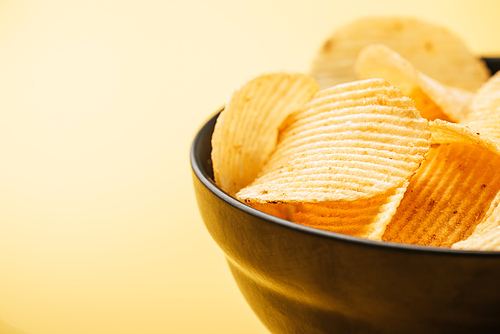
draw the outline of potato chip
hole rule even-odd
[[[479,222],[469,237],[452,245],[452,248],[460,249],[481,250],[500,250],[500,239],[495,240],[500,226],[500,191],[492,201],[485,215],[485,219]]]
[[[467,126],[455,123],[452,123],[440,120],[436,120],[429,123],[429,126],[431,130],[431,144],[442,144],[460,142],[478,145],[487,149],[500,156],[500,144],[486,136],[482,135],[478,132],[476,132]]]
[[[500,144],[496,141],[471,129],[467,126],[437,120],[433,122],[430,122],[430,126],[432,134],[431,141],[433,143],[447,143],[462,142],[481,146],[500,156]],[[500,198],[500,194],[499,192],[491,202],[489,208],[485,215],[484,219],[479,223],[472,233],[471,238],[476,234],[480,235],[500,224]]]
[[[461,123],[467,125],[483,134],[496,140],[500,140],[500,72],[498,72],[488,80],[478,91],[472,101],[471,106],[471,111]]]
[[[421,88],[415,88],[409,92],[404,94],[406,95],[414,100],[417,108],[420,112],[421,116],[429,120],[434,120],[439,119],[448,121],[452,121],[442,110],[427,94],[423,92]]]
[[[407,59],[419,70],[430,77],[446,85],[457,87],[473,91],[477,90],[489,77],[489,72],[483,62],[472,54],[462,40],[445,28],[419,19],[404,17],[366,17],[353,22],[339,28],[333,34],[323,45],[317,54],[313,62],[310,73],[319,82],[321,89],[341,83],[353,81],[358,79],[354,69],[354,64],[359,52],[365,47],[372,44],[385,44]]]
[[[432,134],[431,140],[434,144],[422,165],[412,179],[403,199],[392,220],[387,227],[381,240],[422,245],[448,247],[469,237],[477,227],[489,219],[499,202],[498,195],[500,188],[500,157],[494,143],[488,140],[474,136],[470,129],[463,126],[442,121],[430,122]]]
[[[251,207],[258,210],[276,217],[287,220],[292,220],[293,211],[296,208],[292,205],[281,203],[251,203]]]
[[[218,118],[212,137],[212,159],[215,181],[224,191],[233,196],[238,190],[252,182],[267,159],[276,146],[279,126],[289,114],[302,106],[305,102],[309,101],[318,90],[318,84],[310,77],[303,74],[293,74],[278,73],[262,75],[248,82],[239,90],[233,93],[225,108]]]
[[[402,186],[392,189],[385,193],[368,198],[351,201],[343,201],[319,203],[307,203],[295,205],[293,212],[289,213],[289,220],[308,226],[320,229],[343,234],[375,240],[380,240],[385,230],[386,226],[391,220],[403,196],[408,185],[408,180]]]
[[[381,194],[399,186],[413,175],[429,149],[429,141],[430,133],[427,120],[421,118],[411,99],[403,95],[400,90],[379,79],[371,79],[336,86],[320,92],[300,110],[290,115],[280,135],[280,140],[276,149],[256,180],[236,194],[237,199],[247,202],[312,203],[338,201],[351,201]]]
[[[459,121],[465,118],[470,111],[469,105],[474,93],[462,89],[446,86],[434,80],[417,70],[410,62],[388,47],[381,44],[376,44],[365,47],[360,53],[356,62],[355,68],[361,79],[374,78],[382,78],[394,85],[402,90],[404,94],[414,99],[416,103],[417,108],[423,117],[430,120],[439,119],[451,121]]]
[[[498,224],[488,229],[483,229],[479,231],[474,231],[470,237],[465,240],[456,243],[451,246],[455,249],[470,250],[495,251],[500,251],[500,225]]]

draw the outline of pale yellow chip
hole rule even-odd
[[[456,243],[451,246],[455,249],[468,250],[496,251],[500,251],[500,225],[497,224],[493,227],[489,229],[485,229],[478,231],[474,231],[469,238],[462,241]]]
[[[236,194],[237,199],[247,202],[313,203],[337,201],[351,201],[382,194],[401,185],[413,175],[429,149],[430,133],[427,120],[423,119],[415,108],[412,100],[402,94],[400,90],[379,79],[371,79],[336,86],[320,92],[300,110],[290,115],[282,132],[276,151],[272,154],[256,180]]]
[[[288,215],[289,220],[308,226],[329,231],[353,236],[375,240],[380,240],[385,230],[386,226],[391,220],[403,196],[408,185],[408,180],[404,184],[385,193],[368,198],[351,201],[344,201],[306,204],[297,204],[294,208]]]
[[[470,111],[469,105],[473,97],[473,93],[469,91],[449,86],[444,85],[417,70],[411,63],[389,47],[381,44],[373,44],[363,49],[360,53],[356,62],[355,67],[359,77],[363,79],[372,78],[382,78],[394,85],[402,90],[404,94],[414,99],[416,103],[417,108],[423,117],[430,120],[439,119],[456,122],[464,119]]]
[[[318,84],[310,77],[303,74],[295,74],[277,73],[263,75],[251,80],[233,94],[217,120],[212,138],[212,159],[215,181],[224,191],[233,196],[242,188],[254,180],[262,166],[276,146],[279,126],[287,116],[312,98],[318,90]]]
[[[422,165],[412,179],[403,199],[392,220],[387,227],[381,240],[388,241],[433,246],[448,247],[469,237],[477,227],[490,220],[499,200],[498,196],[500,189],[500,156],[493,142],[475,135],[466,127],[441,121],[431,122],[432,140],[434,144]]]
[[[431,133],[431,144],[442,144],[460,142],[478,145],[491,151],[500,156],[500,144],[494,140],[480,133],[473,130],[469,127],[465,125],[438,120],[429,122]]]
[[[488,80],[478,91],[474,97],[471,104],[471,111],[461,123],[467,125],[477,131],[496,140],[500,140],[500,72],[498,72]]]
[[[329,87],[340,83],[353,81],[358,79],[354,70],[354,64],[359,52],[365,47],[372,44],[383,44],[390,47],[407,59],[419,70],[434,79],[447,85],[475,91],[489,78],[489,71],[483,62],[471,53],[463,41],[444,27],[414,18],[404,17],[366,17],[348,24],[337,29],[321,48],[314,59],[311,69],[311,75],[317,79],[321,88]]]

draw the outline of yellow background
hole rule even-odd
[[[314,54],[324,39],[337,27],[357,17],[372,14],[412,14],[445,25],[461,36],[475,53],[482,55],[500,55],[500,1],[381,0],[377,1],[319,1],[258,0],[243,2],[224,0],[189,1],[161,0],[48,0],[42,1],[0,0],[0,333],[60,334],[115,333],[267,333],[237,291],[221,252],[206,231],[199,216],[192,189],[188,156],[190,143],[197,129],[227,98],[233,89],[252,77],[263,72],[282,70],[306,71]]]

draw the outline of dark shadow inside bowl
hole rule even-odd
[[[489,69],[491,74],[493,75],[497,72],[500,71],[500,58],[492,57],[483,57],[482,59],[486,64]]]

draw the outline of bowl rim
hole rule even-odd
[[[223,105],[206,121],[203,124],[196,134],[192,142],[190,152],[190,159],[191,169],[201,183],[212,193],[220,199],[233,207],[261,220],[303,233],[310,234],[319,237],[333,240],[338,242],[349,243],[363,246],[388,250],[393,250],[416,253],[423,253],[431,255],[445,256],[489,257],[500,258],[500,251],[466,250],[462,250],[443,247],[427,246],[407,244],[392,242],[371,240],[337,233],[306,226],[273,216],[253,208],[243,203],[232,197],[218,187],[207,172],[202,166],[201,158],[198,153],[200,151],[201,139],[206,132],[210,131],[210,138],[213,131],[209,129],[213,127],[219,114],[225,109]]]

